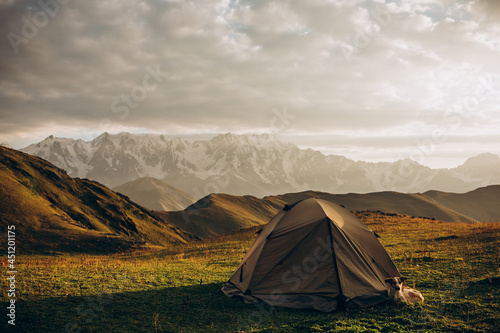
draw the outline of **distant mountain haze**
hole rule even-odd
[[[144,177],[126,183],[116,187],[113,190],[129,197],[133,201],[149,209],[170,211],[175,210],[182,210],[197,201],[192,196],[158,179],[151,177]]]
[[[245,135],[221,134],[209,140],[191,142],[177,138],[169,138],[163,135],[143,135],[124,133],[114,134],[105,133],[90,141],[51,137],[20,150],[44,158],[67,171],[70,176],[96,180],[108,186],[113,187],[144,177],[154,177],[198,199],[212,193],[226,193],[236,195],[253,195],[259,197],[274,194],[313,190],[334,193],[366,193],[384,191],[394,191],[406,193],[414,193],[435,190],[451,192],[466,192],[477,188],[500,183],[500,158],[493,154],[483,154],[469,159],[461,166],[451,169],[432,169],[408,159],[392,163],[386,162],[375,163],[359,162],[337,155],[326,155],[311,149],[301,149],[294,144],[281,141],[270,135]]]

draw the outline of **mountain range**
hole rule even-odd
[[[19,253],[48,251],[77,252],[98,252],[123,250],[135,246],[181,244],[197,238],[171,224],[154,212],[136,204],[127,197],[111,190],[97,182],[86,179],[71,178],[65,171],[42,159],[5,147],[0,147],[0,227],[5,231],[8,225],[15,225],[16,241],[21,245]]]
[[[341,205],[352,211],[381,211],[387,214],[400,214],[454,222],[500,222],[500,206],[497,201],[500,196],[500,185],[487,186],[465,193],[452,193],[432,190],[422,193],[407,194],[390,191],[361,194],[333,194],[311,190],[259,198],[250,195],[240,196],[213,192],[185,208],[174,211],[152,211],[141,206],[122,194],[115,192],[95,181],[71,177],[63,170],[45,160],[10,148],[0,146],[0,227],[6,230],[8,225],[16,225],[17,238],[23,245],[23,252],[113,252],[139,246],[152,245],[166,246],[186,243],[195,239],[221,235],[237,230],[267,223],[284,205],[312,197],[328,200]],[[143,195],[137,198],[151,200],[168,199],[164,204],[177,205],[177,200],[193,200],[190,196],[154,178],[142,178],[128,184],[123,188],[143,188]]]
[[[450,169],[432,169],[408,159],[392,162],[372,163],[352,160],[340,155],[327,155],[311,149],[302,149],[291,143],[281,141],[270,135],[248,135],[220,134],[209,140],[190,141],[158,135],[144,135],[124,133],[114,134],[105,133],[90,141],[77,140],[51,136],[40,142],[20,150],[45,159],[67,171],[70,176],[96,180],[110,187],[115,187],[140,178],[151,177],[159,179],[198,199],[212,193],[226,193],[234,195],[253,195],[259,197],[274,194],[312,190],[333,193],[366,193],[384,191],[396,191],[406,193],[414,193],[435,190],[451,192],[467,192],[479,187],[500,183],[500,156],[487,153],[470,158],[463,165]]]

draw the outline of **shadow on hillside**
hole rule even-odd
[[[253,328],[260,332],[310,332],[313,327],[321,327],[318,332],[336,330],[351,327],[353,333],[357,329],[372,329],[384,332],[398,331],[402,327],[408,331],[431,328],[433,324],[432,316],[428,316],[428,308],[401,305],[389,302],[367,309],[353,308],[343,312],[325,313],[313,311],[295,310],[243,303],[225,296],[220,290],[222,282],[192,286],[174,287],[155,290],[107,293],[90,296],[49,297],[44,299],[16,302],[16,327],[7,324],[7,320],[3,320],[0,325],[0,332],[104,332],[108,333],[119,332],[236,332],[243,330],[248,333]],[[498,323],[497,319],[492,318],[492,325]]]
[[[257,320],[261,320],[258,308],[226,297],[220,290],[222,283],[214,283],[194,286],[176,287],[157,290],[109,293],[92,296],[82,296],[52,297],[38,300],[22,301],[16,301],[16,320],[15,330],[3,320],[0,326],[0,331],[5,332],[146,332],[192,332],[196,331],[211,332],[237,332],[239,317],[245,318],[252,314]]]
[[[0,331],[9,332],[123,332],[239,332],[239,330],[250,331],[250,327],[272,326],[275,321],[278,326],[292,322],[302,323],[307,327],[319,322],[330,323],[345,318],[346,313],[325,313],[278,308],[243,303],[225,296],[220,290],[222,282],[194,286],[176,287],[146,291],[109,293],[92,296],[53,297],[37,300],[16,302],[17,313],[15,330],[3,320],[0,326]],[[390,312],[389,306],[381,306],[382,312]]]
[[[64,237],[61,237],[61,231],[45,230],[39,230],[36,235],[21,235],[17,240],[23,244],[23,254],[32,255],[45,255],[54,256],[70,254],[94,254],[98,255],[118,253],[126,251],[139,249],[144,245],[144,241],[130,237],[122,236],[111,234],[96,234],[90,235],[64,230]]]

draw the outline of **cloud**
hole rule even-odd
[[[77,133],[121,130],[177,133],[236,132],[336,132],[345,131],[381,133],[380,149],[384,149],[383,133],[404,132],[408,135],[418,135],[422,128],[446,128],[446,111],[468,98],[472,100],[481,81],[487,77],[493,88],[477,102],[473,114],[463,118],[460,129],[465,134],[477,133],[477,129],[499,125],[494,114],[498,111],[500,70],[498,59],[500,48],[500,26],[495,19],[499,8],[498,2],[480,0],[459,2],[443,0],[397,1],[255,1],[246,0],[214,1],[67,1],[52,15],[41,7],[39,1],[20,0],[0,2],[0,112],[2,141],[11,141],[31,133],[47,137],[46,131],[71,132],[70,127]],[[276,111],[285,109],[291,116],[284,125],[276,126]],[[151,68],[161,73],[160,81],[151,76]],[[57,0],[44,0],[53,4]]]
[[[471,12],[477,15],[479,19],[494,20],[500,18],[500,2],[493,0],[476,0],[468,2],[468,7]]]

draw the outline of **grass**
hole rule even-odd
[[[255,238],[254,229],[217,238],[168,248],[155,247],[133,252],[109,255],[35,256],[19,256],[17,264],[16,332],[236,332],[240,330],[248,332],[500,332],[500,224],[489,223],[467,224],[442,222],[402,216],[363,212],[358,215],[376,232],[403,275],[408,277],[408,284],[420,290],[426,299],[424,305],[405,305],[391,301],[369,309],[351,308],[344,312],[324,313],[245,304],[226,297],[220,292],[221,285],[228,279]],[[6,290],[7,284],[5,275],[7,263],[5,257],[1,259],[2,268],[1,289]],[[0,330],[7,332],[13,328],[8,326],[4,311]],[[2,308],[6,309],[7,294],[1,293]]]

